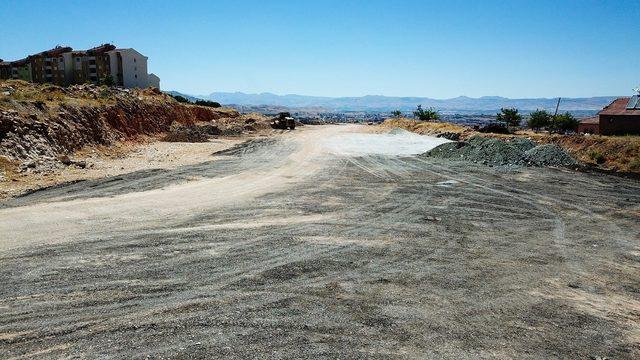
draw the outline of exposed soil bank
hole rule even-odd
[[[0,127],[0,155],[12,160],[32,160],[51,159],[63,154],[68,154],[88,145],[109,145],[118,140],[131,139],[141,135],[152,135],[169,130],[173,123],[191,124],[219,119],[225,117],[238,117],[239,113],[228,109],[216,109],[178,103],[170,97],[156,90],[139,90],[115,89],[85,85],[67,88],[32,84],[16,81],[0,82]]]

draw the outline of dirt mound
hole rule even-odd
[[[441,145],[421,155],[421,156],[474,162],[491,166],[554,166],[558,167],[563,166],[569,167],[579,165],[566,151],[556,145],[543,145],[537,146],[531,139],[517,138],[506,141],[478,136],[473,136],[466,142],[452,142]]]

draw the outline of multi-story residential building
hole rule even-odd
[[[11,63],[0,59],[0,79],[7,79],[11,78]]]
[[[10,71],[11,76],[10,78],[14,79],[18,79],[28,81],[33,81],[31,65],[27,58],[11,62]]]
[[[128,88],[144,88],[150,86],[159,87],[160,80],[156,75],[147,73],[147,66],[148,58],[132,48],[124,49],[118,49],[113,45],[107,43],[91,49],[82,51],[75,51],[69,47],[59,47],[33,55],[21,60],[10,62],[4,62],[0,60],[0,79],[20,79],[40,83],[51,83],[62,86],[75,84],[90,83],[98,84],[103,82],[109,75],[116,86],[120,86]]]
[[[67,84],[64,71],[64,64],[58,62],[62,59],[61,54],[73,50],[69,47],[59,47],[36,54],[28,56],[26,60],[29,64],[31,68],[32,81],[39,83],[51,83],[62,86]]]
[[[108,44],[104,44],[97,47],[84,51],[72,51],[61,54],[65,65],[64,67],[65,77],[67,80],[67,84],[79,84],[88,82],[95,83],[99,83],[105,79],[105,77],[111,75],[110,58],[108,52],[115,49],[115,46]]]
[[[149,86],[148,80],[147,65],[148,58],[132,48],[126,49],[116,49],[109,52],[111,63],[111,73],[116,85],[128,88],[135,88],[133,87],[143,88]]]

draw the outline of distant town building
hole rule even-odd
[[[608,135],[621,134],[640,134],[640,95],[633,95],[635,96],[618,98],[599,112],[597,117],[582,120],[578,127],[578,132],[587,133],[591,133]]]
[[[154,87],[160,89],[160,78],[156,75],[152,73],[151,73],[149,74],[148,75],[148,83],[150,87]]]
[[[74,50],[70,47],[57,47],[37,54],[31,55],[24,59],[10,62],[0,60],[0,79],[19,79],[39,83],[50,83],[62,86],[86,83],[102,84],[110,77],[114,85],[129,88],[145,88],[151,86],[159,88],[160,80],[158,76],[147,73],[147,66],[148,58],[132,48],[120,49],[111,44],[104,44],[87,50]]]

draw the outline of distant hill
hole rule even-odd
[[[513,99],[495,96],[486,96],[478,98],[473,98],[464,96],[448,99],[436,99],[421,97],[394,97],[375,95],[370,95],[359,97],[326,97],[295,95],[278,95],[270,93],[250,94],[239,92],[215,92],[208,95],[196,96],[194,97],[217,101],[223,104],[233,104],[243,106],[272,106],[294,108],[321,108],[340,111],[386,111],[399,109],[404,111],[413,110],[419,103],[424,107],[434,107],[439,110],[490,111],[498,110],[503,107],[515,107],[522,110],[530,110],[541,109],[554,110],[558,98],[547,98]],[[560,107],[561,111],[592,110],[599,110],[614,100],[617,96],[607,96],[605,97],[577,98],[563,98]]]
[[[197,100],[201,100],[206,99],[201,97],[197,97],[190,95],[185,94],[175,91],[165,91],[166,94],[173,96],[181,96],[187,98],[189,101],[194,102]]]

